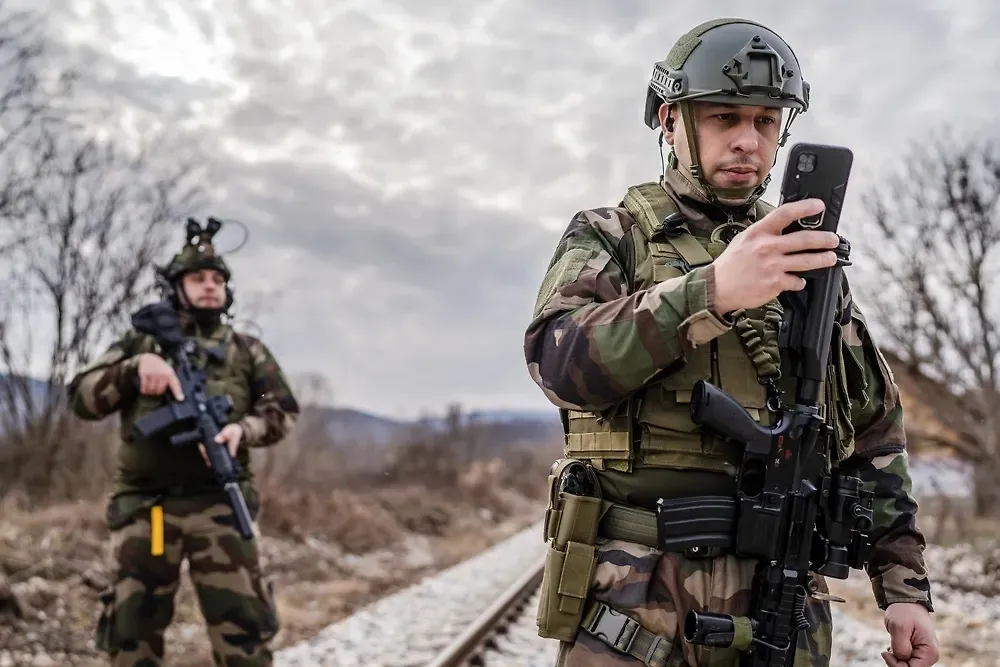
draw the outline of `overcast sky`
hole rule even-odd
[[[455,400],[476,408],[544,408],[548,405],[525,371],[521,343],[538,285],[561,231],[577,209],[616,204],[629,183],[655,179],[661,165],[654,134],[641,118],[648,75],[679,35],[702,20],[736,13],[768,24],[793,44],[812,89],[812,109],[794,125],[792,140],[847,144],[857,155],[845,229],[869,175],[913,141],[947,122],[975,128],[993,124],[1000,98],[1000,4],[984,0],[832,1],[810,3],[622,0],[414,0],[391,2],[376,0],[14,0],[46,10],[54,38],[76,66],[88,68],[94,88],[125,115],[140,114],[173,127],[197,144],[211,165],[212,214],[240,219],[252,228],[249,244],[232,258],[238,294],[279,289],[262,320],[263,336],[289,374],[312,369],[330,377],[338,402],[386,415],[411,416]],[[779,175],[765,199],[776,201]]]

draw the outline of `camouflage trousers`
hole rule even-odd
[[[150,667],[163,664],[165,632],[174,617],[174,598],[179,588],[182,560],[188,559],[189,572],[207,628],[215,664],[236,667],[272,666],[273,660],[268,644],[279,628],[272,588],[263,581],[259,565],[258,540],[244,541],[234,526],[229,505],[216,496],[189,497],[163,499],[163,555],[151,554],[151,497],[131,495],[113,500],[109,512],[113,554],[119,572],[101,598],[103,609],[97,625],[96,646],[110,655],[113,667]]]
[[[668,667],[737,667],[740,653],[734,649],[705,648],[682,641],[681,630],[685,615],[691,610],[743,615],[749,608],[750,586],[755,568],[755,561],[729,556],[714,558],[690,559],[676,553],[665,553],[643,545],[617,540],[599,539],[598,544],[598,559],[590,594],[594,599],[630,616],[648,631],[675,641],[667,663]],[[800,633],[793,667],[829,667],[832,641],[832,622],[829,602],[809,598],[804,612],[810,621],[810,629]],[[581,629],[574,643],[561,642],[556,667],[642,667],[642,662],[609,646]],[[817,576],[818,591],[828,592],[824,578]]]

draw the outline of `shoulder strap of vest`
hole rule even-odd
[[[659,183],[655,182],[647,182],[629,187],[625,194],[623,202],[624,206],[636,221],[647,240],[652,239],[663,223],[664,219],[677,212],[676,204]]]
[[[247,359],[248,364],[248,368],[250,372],[249,376],[252,378],[254,370],[254,358],[250,342],[247,336],[232,328],[230,328],[228,341],[233,341],[238,349],[240,349]]]
[[[692,268],[709,264],[714,260],[704,247],[682,226],[677,227],[679,234],[668,236],[664,244],[652,240],[666,218],[678,212],[677,205],[658,182],[647,182],[629,187],[623,200],[623,205],[636,221],[653,252],[660,250],[671,249],[682,257],[686,264]]]

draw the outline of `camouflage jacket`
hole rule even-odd
[[[631,291],[631,268],[649,255],[643,252],[645,238],[626,209],[621,206],[583,210],[575,215],[562,236],[547,269],[524,340],[524,352],[529,373],[552,403],[562,409],[602,412],[683,364],[692,347],[726,331],[730,325],[713,311],[714,267],[710,264],[646,290]],[[930,587],[923,556],[926,540],[916,524],[917,503],[912,495],[899,393],[891,372],[866,327],[855,318],[844,329],[844,339],[863,363],[871,401],[853,408],[851,418],[855,431],[855,453],[840,466],[855,471],[875,493],[874,547],[867,567],[877,602],[882,609],[894,602],[919,602],[931,609]],[[706,200],[683,177],[668,170],[664,186],[672,192],[693,233],[707,233],[721,221],[712,221]]]
[[[138,358],[141,353],[158,352],[154,340],[145,334],[129,331],[73,378],[68,387],[69,400],[75,414],[85,420],[99,420],[118,412],[121,419],[116,492],[134,490],[177,493],[199,493],[213,484],[211,473],[195,446],[173,447],[167,442],[153,440],[140,442],[133,439],[130,427],[139,417],[164,404],[164,396],[140,396],[138,389]],[[184,333],[195,338],[203,348],[219,350],[217,357],[200,352],[192,357],[192,363],[206,371],[208,394],[228,394],[234,402],[229,422],[241,424],[244,436],[237,455],[243,480],[251,480],[249,448],[270,447],[286,436],[296,422],[299,406],[281,369],[266,345],[255,337],[237,332],[224,324],[201,332],[188,321]]]

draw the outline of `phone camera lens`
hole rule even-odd
[[[805,173],[810,173],[814,171],[816,166],[816,154],[812,153],[803,153],[799,155],[797,166],[797,171]]]

